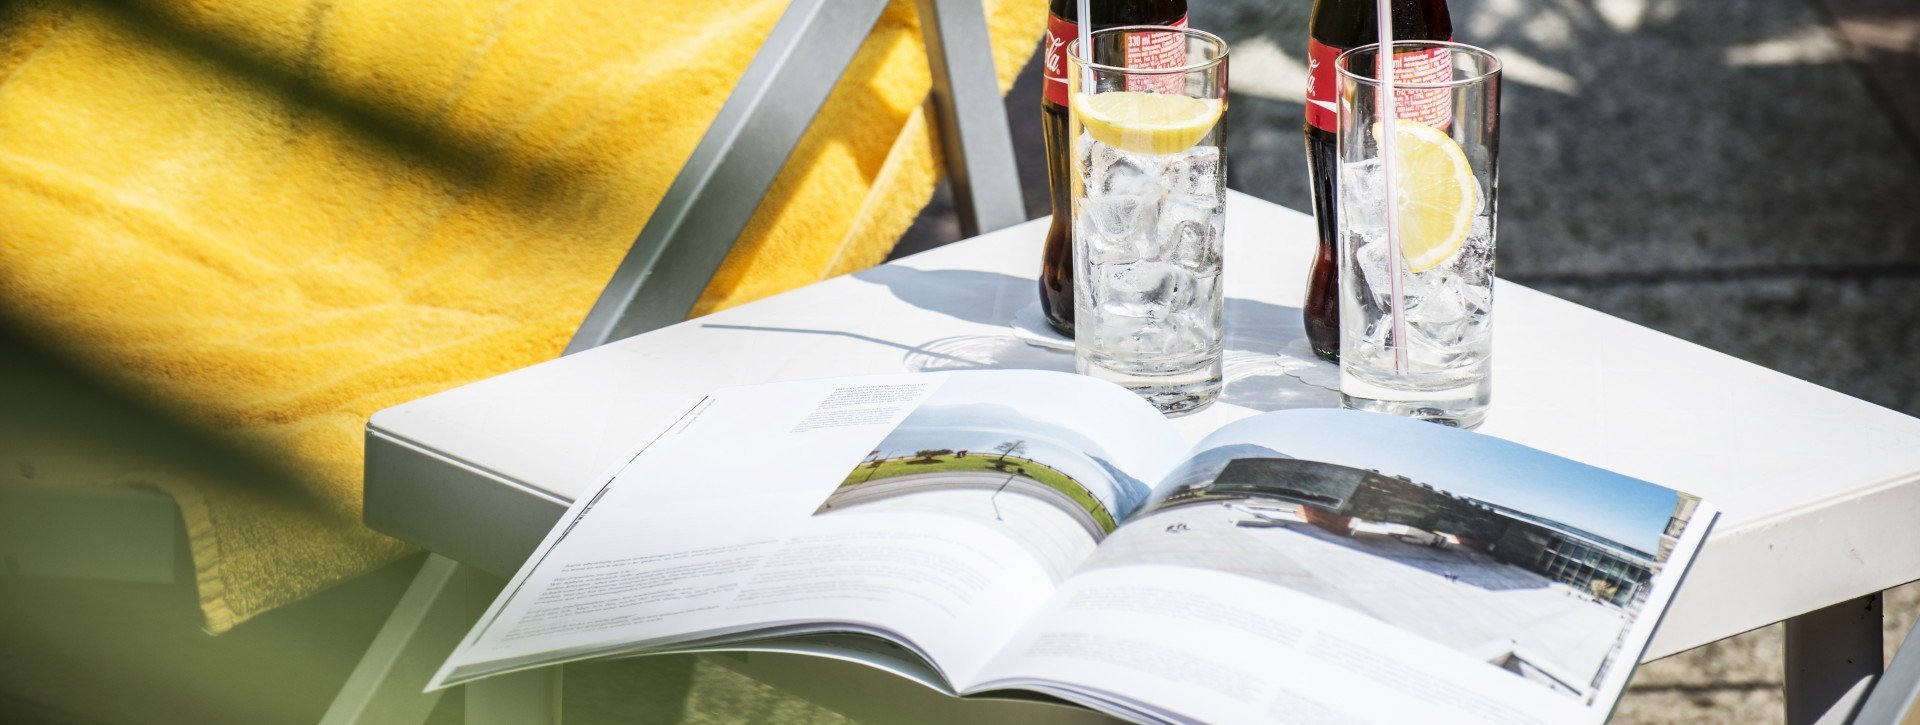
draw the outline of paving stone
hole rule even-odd
[[[1511,274],[1547,273],[1906,263],[1920,260],[1920,217],[1913,204],[1920,173],[1911,138],[1870,93],[1858,70],[1845,62],[1840,43],[1812,8],[1795,0],[1725,3],[1626,0],[1598,3],[1453,0],[1456,39],[1493,49],[1505,59],[1501,175],[1501,260]],[[1307,209],[1306,173],[1299,135],[1301,108],[1298,90],[1281,97],[1258,77],[1295,74],[1304,51],[1303,0],[1285,3],[1195,2],[1193,25],[1222,31],[1234,46],[1276,50],[1284,58],[1234,66],[1236,92],[1230,122],[1231,186],[1296,209]]]

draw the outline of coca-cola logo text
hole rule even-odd
[[[1064,38],[1059,38],[1049,33],[1047,39],[1047,46],[1045,52],[1045,70],[1048,75],[1057,76],[1062,75],[1061,61],[1062,57],[1060,50],[1068,41]]]

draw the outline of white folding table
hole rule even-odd
[[[1648,651],[1649,660],[1787,619],[1789,707],[1816,713],[1848,700],[1881,665],[1877,592],[1920,577],[1920,421],[1506,281],[1496,288],[1493,408],[1481,432],[1703,496],[1725,511]],[[1072,369],[1072,355],[1023,343],[1009,322],[1035,302],[1044,220],[1037,220],[383,410],[368,424],[365,519],[372,528],[501,577],[510,577],[589,480],[715,387],[840,375],[975,368]],[[1283,407],[1338,406],[1333,370],[1306,353],[1298,308],[1315,236],[1311,217],[1230,191],[1226,262],[1228,381],[1221,402],[1175,423],[1190,440],[1231,419]],[[928,693],[911,684],[859,681],[845,671],[824,679],[818,666],[765,657],[755,675],[836,709],[899,713],[878,700],[898,697],[926,708]]]

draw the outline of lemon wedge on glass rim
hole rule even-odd
[[[1072,104],[1084,128],[1093,139],[1130,153],[1158,155],[1174,154],[1190,148],[1207,135],[1218,121],[1224,109],[1221,99],[1201,99],[1182,95],[1126,91],[1110,91],[1094,94],[1076,93]]]
[[[1449,259],[1464,246],[1478,207],[1480,191],[1471,167],[1461,147],[1445,132],[1414,121],[1400,119],[1395,122],[1397,205],[1402,253],[1409,272],[1418,273],[1433,269]],[[1383,123],[1375,122],[1371,130],[1376,139],[1381,137]]]

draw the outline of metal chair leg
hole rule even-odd
[[[930,100],[963,236],[970,237],[1026,221],[1009,127],[997,85],[991,42],[981,0],[918,0],[918,9],[932,77]]]
[[[417,725],[425,721],[443,693],[423,693],[426,682],[464,635],[473,620],[470,603],[477,590],[497,590],[499,583],[477,570],[437,555],[430,555],[325,714],[321,725]]]
[[[1888,666],[1861,707],[1854,721],[1854,725],[1895,725],[1900,722],[1912,725],[1920,722],[1920,623],[1911,628]]]

